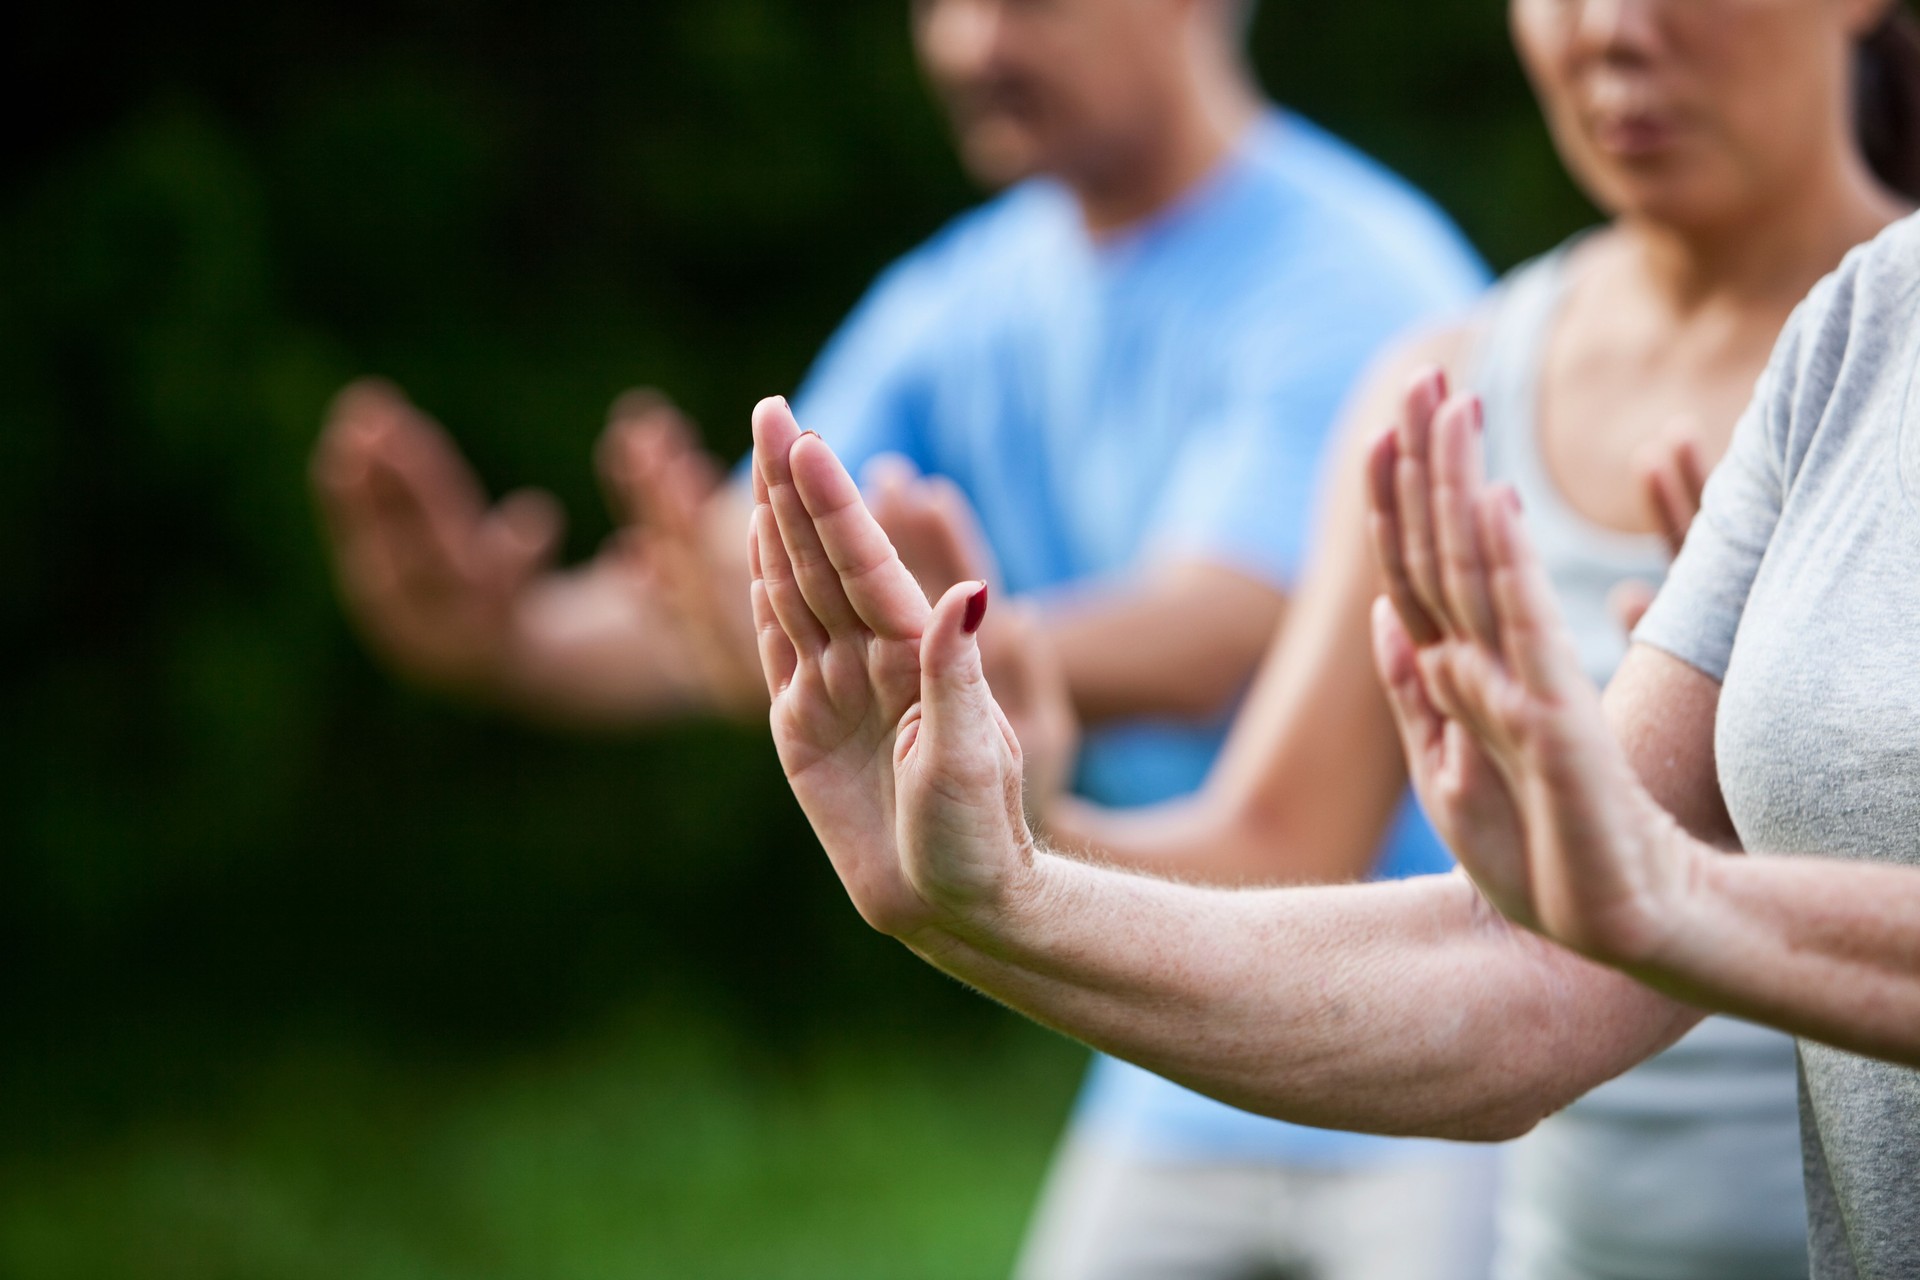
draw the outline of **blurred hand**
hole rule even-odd
[[[1708,470],[1690,418],[1677,421],[1662,437],[1645,445],[1635,457],[1635,469],[1644,495],[1667,544],[1669,555],[1677,557],[1692,523],[1699,511]],[[1650,607],[1658,590],[1651,582],[1629,581],[1618,584],[1609,595],[1609,607],[1624,631],[1630,634]]]
[[[1029,601],[1015,601],[998,606],[977,634],[986,678],[1024,751],[1026,800],[1036,821],[1067,787],[1078,750],[1079,729],[1060,656],[1048,633],[1043,613]],[[904,457],[883,454],[863,471],[862,492],[874,517],[931,604],[960,582],[985,582],[996,592],[1001,591],[1001,578],[975,512],[963,492],[949,478],[924,476]]]
[[[767,705],[748,600],[738,585],[746,577],[740,559],[719,556],[716,547],[738,557],[738,518],[730,504],[714,500],[724,492],[728,476],[718,459],[701,447],[693,425],[661,393],[646,388],[628,392],[616,400],[595,457],[610,504],[623,525],[606,552],[626,564],[632,586],[647,593],[652,613],[674,632],[674,649],[683,654],[701,700],[720,713],[744,719],[761,717]]]
[[[561,510],[546,493],[522,490],[490,507],[478,480],[444,432],[389,384],[367,379],[344,388],[330,410],[313,458],[312,478],[326,527],[338,586],[350,615],[374,652],[400,675],[463,697],[496,698],[511,680],[518,644],[518,603],[534,581],[551,570],[562,527]]]
[[[986,581],[996,592],[1002,586],[999,570],[972,505],[956,484],[945,476],[922,476],[909,459],[897,454],[881,454],[862,471],[862,491],[872,513],[909,572],[919,581],[930,602],[939,599],[954,583],[965,580]]]
[[[873,927],[905,938],[995,904],[1031,865],[1032,840],[1021,809],[1021,747],[987,686],[976,636],[986,612],[988,588],[978,580],[958,583],[932,607],[867,508],[850,476],[818,436],[802,436],[784,401],[768,400],[755,410],[755,497],[752,602],[772,705],[771,728],[788,779],[856,906]]]
[[[989,687],[1016,735],[1024,764],[1023,792],[1030,821],[1041,822],[1070,785],[1080,745],[1080,725],[1073,707],[1064,667],[1039,610],[1029,602],[1017,600],[994,610],[979,631],[983,668]]]
[[[1602,959],[1630,960],[1659,946],[1688,867],[1672,839],[1677,827],[1644,792],[1603,718],[1598,693],[1584,676],[1545,574],[1526,538],[1512,490],[1486,487],[1481,474],[1480,405],[1472,397],[1447,397],[1444,376],[1434,373],[1419,379],[1407,397],[1400,422],[1374,446],[1371,470],[1372,530],[1390,593],[1375,611],[1376,654],[1401,732],[1416,790],[1462,865],[1496,907],[1516,921]]]

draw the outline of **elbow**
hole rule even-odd
[[[1508,1107],[1482,1108],[1470,1114],[1455,1117],[1430,1136],[1458,1142],[1496,1144],[1512,1141],[1530,1133],[1546,1115],[1537,1108]]]
[[[1230,669],[1222,670],[1228,664],[1196,662],[1179,678],[1171,680],[1161,688],[1153,706],[1145,709],[1149,714],[1162,715],[1175,720],[1204,725],[1228,715],[1247,686],[1245,673]]]

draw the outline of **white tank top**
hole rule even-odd
[[[1753,1024],[1712,1016],[1663,1053],[1586,1095],[1514,1145],[1500,1209],[1501,1276],[1770,1277],[1806,1274],[1795,1051],[1791,1037]],[[1605,529],[1573,510],[1548,474],[1539,447],[1536,410],[1546,344],[1567,286],[1567,265],[1577,240],[1510,273],[1484,305],[1466,381],[1484,398],[1488,475],[1514,485],[1588,676],[1604,687],[1625,654],[1628,640],[1608,608],[1609,593],[1621,581],[1663,582],[1668,561],[1662,538]]]

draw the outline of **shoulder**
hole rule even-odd
[[[1008,282],[1026,278],[1032,262],[1044,260],[1050,247],[1072,231],[1072,206],[1063,192],[1046,182],[1027,182],[957,216],[879,273],[841,326],[823,354],[829,358],[893,361],[909,358],[933,340],[952,341],[962,337],[967,326],[981,323],[995,299],[1005,297]]]
[[[1903,333],[1913,327],[1905,315],[1920,284],[1920,213],[1895,221],[1873,238],[1850,251],[1836,270],[1820,281],[1795,311],[1783,333],[1782,346],[1804,353],[1827,348],[1843,350],[1863,341],[1881,343],[1891,336],[1884,325],[1890,319],[1899,319],[1898,329]]]
[[[1873,239],[1852,249],[1837,269],[1822,280],[1796,308],[1784,329],[1755,396],[1768,421],[1770,445],[1786,461],[1803,455],[1817,431],[1837,435],[1874,424],[1878,415],[1865,411],[1870,401],[1887,395],[1889,377],[1904,383],[1916,337],[1915,296],[1920,293],[1920,214],[1894,222]]]
[[[989,285],[997,277],[1021,270],[1025,263],[1043,255],[1063,238],[1073,236],[1076,215],[1069,195],[1054,183],[1034,179],[1015,186],[992,199],[952,218],[931,236],[885,269],[875,282],[875,290],[903,294],[911,292],[928,298]]]
[[[1376,281],[1434,306],[1456,306],[1474,297],[1486,284],[1489,273],[1469,242],[1437,204],[1389,168],[1301,116],[1275,109],[1257,127],[1259,131],[1250,150],[1255,184],[1272,217],[1275,234],[1290,237],[1296,245],[1311,242],[1310,260]]]
[[[1370,365],[1355,402],[1356,412],[1350,415],[1357,430],[1371,437],[1397,415],[1400,402],[1416,378],[1434,367],[1444,371],[1454,387],[1463,387],[1476,330],[1472,316],[1432,324],[1405,335],[1382,352]]]

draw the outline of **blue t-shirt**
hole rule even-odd
[[[1269,111],[1214,173],[1167,211],[1116,236],[1092,239],[1069,192],[1050,180],[1030,180],[958,219],[885,271],[825,349],[795,400],[800,422],[830,441],[852,470],[889,451],[955,481],[973,503],[1011,592],[1046,594],[1172,557],[1213,559],[1288,587],[1303,563],[1323,451],[1355,381],[1387,341],[1411,327],[1464,307],[1485,284],[1485,270],[1463,238],[1429,202],[1390,172],[1298,117]],[[1101,1062],[1081,1107],[1082,1123],[1127,1127],[1156,1149],[1264,1153],[1288,1160],[1296,1150],[1382,1141],[1301,1129],[1237,1112],[1119,1063]],[[1104,728],[1085,739],[1078,789],[1106,805],[1145,805],[1193,790],[1203,780],[1224,735],[1225,722],[1207,725],[1144,722]],[[1382,864],[1402,875],[1447,867],[1446,855],[1416,816],[1399,828]]]

